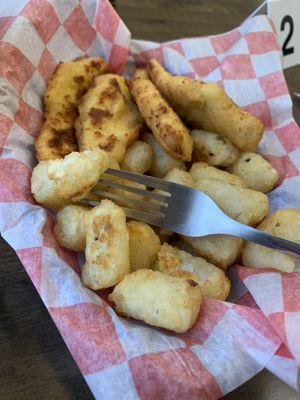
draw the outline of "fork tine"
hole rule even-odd
[[[159,201],[164,202],[168,199],[169,196],[157,193],[152,191],[148,191],[145,189],[141,189],[127,185],[126,185],[122,183],[112,181],[108,179],[104,179],[102,178],[97,182],[99,183],[93,187],[98,190],[102,190],[101,186],[98,184],[104,184],[108,186],[114,187],[143,196],[146,196]]]
[[[162,219],[163,218],[146,212],[135,210],[129,208],[123,207],[123,211],[124,210],[127,217],[141,221],[151,225],[160,226]]]
[[[158,178],[154,178],[147,175],[142,175],[122,170],[117,170],[109,168],[104,172],[107,174],[113,175],[121,178],[137,182],[148,186],[152,188],[163,190],[163,191],[168,193],[171,189],[171,185],[170,182],[162,180]]]
[[[153,202],[140,200],[136,199],[133,199],[124,195],[120,195],[116,193],[113,193],[100,190],[94,190],[94,188],[91,195],[96,194],[101,196],[122,202],[130,203],[135,206],[137,207],[141,207],[144,209],[150,210],[162,215],[164,215],[162,210],[166,207],[162,205],[163,204]],[[89,193],[86,197],[89,201]],[[91,198],[92,201],[95,198]]]

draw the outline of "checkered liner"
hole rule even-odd
[[[292,386],[298,388],[297,376],[300,358],[300,277],[298,273],[288,275],[277,272],[236,267],[233,293],[243,287],[243,295],[235,303],[205,300],[195,327],[183,335],[175,335],[118,317],[103,299],[81,285],[79,274],[80,268],[76,254],[60,247],[53,236],[53,216],[34,203],[30,193],[30,175],[35,162],[33,141],[39,130],[42,119],[42,97],[48,80],[59,61],[85,55],[102,55],[109,63],[111,70],[119,73],[123,71],[129,55],[138,65],[151,57],[158,58],[171,72],[203,77],[204,81],[218,81],[239,105],[259,116],[264,122],[266,129],[260,149],[279,171],[281,178],[280,186],[270,194],[272,209],[280,207],[300,207],[299,173],[300,163],[300,131],[292,116],[292,106],[282,71],[279,47],[269,19],[262,16],[249,20],[236,29],[226,34],[204,38],[185,39],[163,44],[130,40],[130,33],[107,0],[20,0],[1,3],[0,16],[0,170],[0,227],[2,236],[14,248],[52,317],[96,399],[216,399],[229,392],[249,379],[266,366]]]

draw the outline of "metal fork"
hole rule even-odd
[[[192,237],[198,237],[216,234],[226,234],[239,237],[258,244],[272,248],[290,252],[300,255],[300,244],[274,236],[243,224],[231,218],[223,212],[211,198],[202,191],[192,189],[183,185],[169,182],[161,179],[129,172],[122,170],[108,169],[103,177],[90,193],[80,202],[93,206],[98,206],[102,197],[128,204],[131,207],[123,207],[127,216],[134,219],[169,230],[176,233]],[[128,192],[128,196],[104,190],[102,185]],[[152,190],[143,189],[130,186],[130,181],[145,185]],[[110,179],[112,176],[128,180],[128,184]],[[142,199],[130,198],[130,193],[140,195]]]

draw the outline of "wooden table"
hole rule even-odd
[[[0,239],[0,400],[40,400],[81,399],[88,400],[93,398],[78,369],[32,284],[14,253],[4,241]],[[205,35],[227,31],[241,23],[261,1],[255,0],[205,0],[116,0],[114,3],[117,10],[130,29],[134,38],[162,41],[181,37]],[[300,399],[300,395],[279,380],[267,371],[264,371],[224,398],[228,400],[238,399],[249,400],[289,400]],[[291,92],[300,91],[300,66],[286,71],[286,76]],[[296,119],[300,122],[300,106],[295,106]]]

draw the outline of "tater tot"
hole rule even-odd
[[[195,183],[192,177],[188,172],[181,170],[177,168],[174,168],[170,171],[169,171],[163,179],[167,181],[183,185],[193,188]]]
[[[204,179],[196,183],[195,188],[202,191],[212,198],[224,212],[232,218],[242,223],[250,225],[255,225],[258,223],[267,215],[269,207],[268,197],[264,194],[251,189],[245,188],[220,181],[211,179]]]
[[[236,261],[240,255],[242,249],[243,241],[241,238],[239,238],[227,235],[209,235],[211,236],[197,237],[190,237],[182,236],[183,240],[199,255],[220,268],[226,269]]]
[[[242,178],[251,189],[266,193],[272,190],[278,180],[278,173],[274,167],[266,160],[259,154],[247,152],[242,154],[228,169],[228,171]]]
[[[247,187],[247,184],[241,178],[237,176],[211,166],[206,163],[202,162],[193,163],[190,173],[195,182],[195,183],[199,182],[203,179],[212,179],[224,182],[242,187]]]
[[[243,264],[246,266],[258,268],[274,268],[284,272],[293,272],[296,264],[296,258],[274,249],[269,248],[250,242],[246,242],[242,252],[242,256]],[[278,210],[268,217],[259,225],[258,229],[285,239],[300,243],[300,210],[298,209],[286,208],[288,209]]]
[[[102,174],[107,168],[109,161],[107,154],[99,149],[91,151],[85,151],[81,153],[75,152],[70,153],[63,159],[41,161],[33,170],[31,180],[31,191],[36,201],[54,209],[58,209],[65,205],[69,204],[83,196],[96,184]]]
[[[86,236],[87,220],[90,209],[86,207],[75,205],[68,205],[60,210],[57,214],[57,218],[56,222],[54,226],[54,233],[56,238],[60,245],[68,249],[76,251],[84,251],[86,244]]]
[[[191,137],[189,131],[177,115],[162,96],[144,72],[145,71],[137,69],[133,77],[131,84],[131,92],[136,101],[137,105],[147,124],[160,144],[170,156],[182,161],[191,161],[193,142]]]
[[[121,315],[143,321],[153,326],[159,327],[181,333],[185,332],[193,326],[197,318],[200,309],[201,301],[201,290],[198,284],[192,280],[187,279],[180,277],[174,277],[160,272],[147,269],[141,269],[128,275],[117,285],[109,296],[109,300],[114,303],[116,311]]]
[[[156,260],[157,256],[161,246],[159,237],[149,225],[145,223],[137,221],[131,221],[127,222],[127,228],[129,235],[129,242],[130,262],[131,270],[133,271],[144,268],[150,268]]]
[[[196,281],[199,285],[202,291],[203,296],[220,300],[224,300],[227,298],[230,288],[230,281],[222,270],[200,257],[195,257],[183,250],[177,248],[166,243],[162,245],[162,246],[158,254],[158,259],[155,265],[155,269],[161,272],[169,274],[173,276],[185,276],[185,277]],[[183,275],[180,273],[184,272]]]
[[[199,130],[194,130],[190,133],[193,139],[193,159],[196,161],[201,161],[206,162],[210,165],[214,166],[227,167],[238,159],[239,155],[239,150],[226,138],[219,135],[215,133]]]
[[[89,213],[87,222],[85,255],[86,261],[82,268],[82,280],[84,285],[94,290],[98,290],[114,286],[118,283],[130,272],[129,249],[129,237],[126,225],[126,217],[123,209],[112,202],[108,200],[102,200],[99,206],[92,209]]]
[[[135,141],[132,145],[128,147],[124,158],[121,164],[121,169],[126,170],[136,173],[143,174],[148,171],[149,171],[152,165],[153,160],[154,156],[154,153],[151,146],[145,142],[141,141]]]
[[[182,170],[186,170],[184,162],[175,159],[168,155],[164,149],[160,145],[155,138],[153,134],[149,133],[145,133],[142,137],[142,140],[147,143],[152,147],[154,154],[152,165],[149,172],[153,176],[157,177],[162,178],[170,171],[175,167]]]

